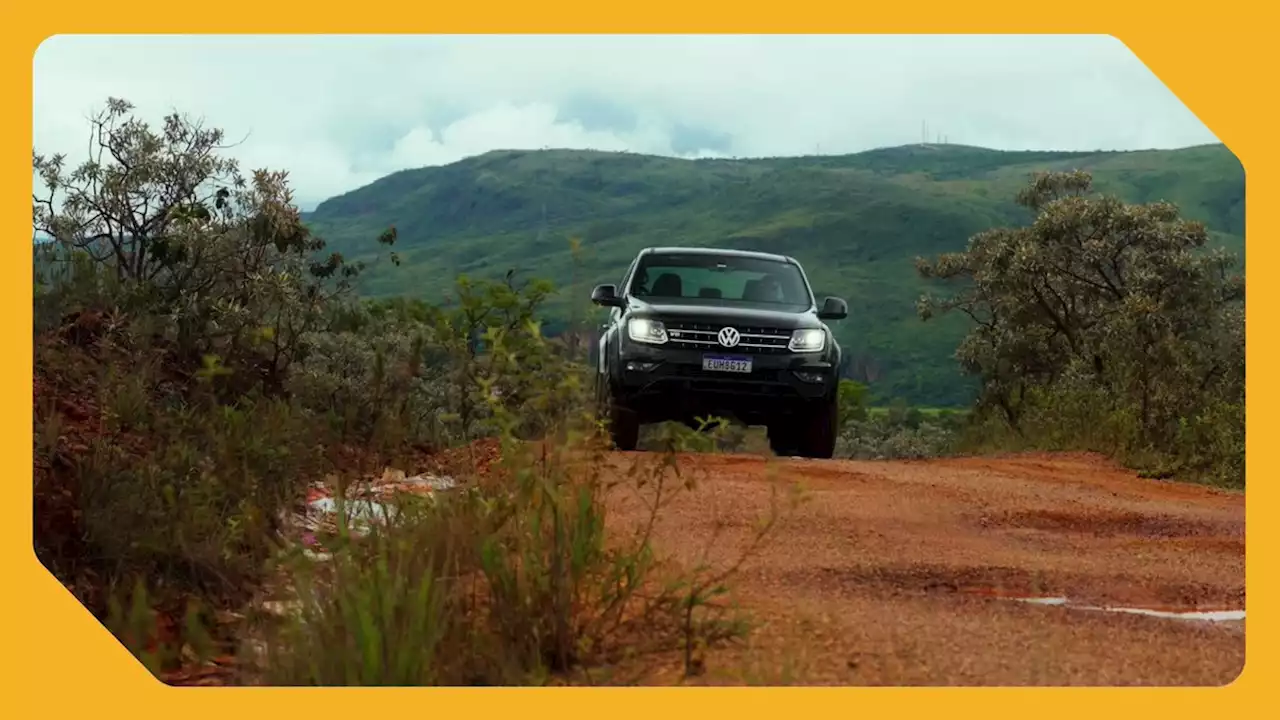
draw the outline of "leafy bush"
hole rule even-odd
[[[297,496],[306,478],[321,469],[317,446],[322,440],[304,413],[288,400],[253,393],[228,404],[214,400],[213,392],[172,380],[164,366],[127,340],[131,333],[125,330],[100,340],[91,352],[57,339],[46,339],[37,346],[36,364],[43,381],[38,391],[35,424],[37,448],[37,483],[36,550],[44,563],[67,580],[82,579],[87,573],[128,589],[136,578],[149,578],[153,591],[244,600],[246,588],[259,580],[275,544],[281,516]],[[74,521],[70,526],[55,524],[60,502],[69,505]],[[99,610],[106,598],[84,598]]]
[[[448,443],[439,415],[448,391],[444,369],[427,362],[427,342],[432,329],[424,322],[401,317],[379,317],[363,304],[342,308],[342,318],[329,329],[313,332],[305,338],[309,350],[285,382],[288,393],[307,409],[325,418],[334,432],[353,441],[368,443],[385,441],[435,448]]]
[[[468,491],[429,503],[400,501],[388,519],[357,542],[341,524],[332,566],[299,566],[300,612],[269,644],[269,679],[276,684],[536,684],[576,669],[599,669],[632,654],[683,649],[689,669],[695,667],[695,650],[740,631],[714,602],[732,569],[665,569],[649,543],[655,517],[674,495],[695,481],[679,475],[676,452],[712,447],[716,437],[668,427],[660,439],[664,452],[615,469],[606,459],[606,443],[591,408],[583,374],[532,329],[517,324],[486,333],[489,362],[483,384],[519,389],[510,395],[488,394],[488,414],[502,443],[502,461],[486,475],[468,478]],[[625,486],[640,493],[649,504],[651,517],[632,538],[606,533],[605,497]],[[547,440],[526,441],[531,411]]]
[[[1169,202],[1130,206],[1112,197],[1090,195],[1093,179],[1085,172],[1037,174],[1017,200],[1036,215],[1029,227],[992,229],[972,237],[967,250],[917,263],[923,277],[963,281],[962,290],[948,298],[922,298],[919,309],[924,320],[939,313],[960,312],[972,319],[973,327],[956,352],[964,368],[983,382],[977,409],[992,430],[1000,417],[1007,432],[1029,446],[1087,447],[1108,452],[1139,464],[1161,463],[1194,476],[1210,476],[1242,485],[1243,442],[1244,392],[1243,278],[1234,271],[1237,259],[1221,251],[1205,251],[1208,236],[1203,224],[1184,220]],[[1220,424],[1211,432],[1205,424],[1208,418]]]
[[[868,416],[866,404],[868,389],[864,384],[848,379],[841,379],[838,388],[838,404],[839,410],[838,427],[842,430],[852,423],[865,421]]]
[[[157,131],[132,115],[129,103],[113,99],[93,123],[90,160],[69,171],[62,156],[32,158],[46,192],[33,195],[33,225],[46,239],[36,251],[36,547],[40,558],[154,670],[190,661],[185,648],[208,645],[209,630],[271,586],[296,594],[300,614],[281,628],[245,620],[225,642],[265,633],[270,660],[263,680],[303,684],[528,683],[614,661],[627,650],[681,650],[692,669],[698,648],[737,631],[715,602],[731,569],[665,567],[649,547],[652,519],[634,538],[606,532],[605,496],[622,485],[641,491],[656,514],[683,482],[676,452],[721,441],[712,435],[667,433],[658,438],[667,451],[630,469],[609,464],[588,391],[588,372],[565,346],[545,340],[536,317],[553,287],[544,282],[458,280],[456,297],[437,308],[407,301],[359,302],[348,290],[363,266],[346,262],[303,227],[283,173],[258,171],[248,180],[220,153],[222,133],[175,113]],[[501,440],[502,460],[489,474],[473,472],[465,492],[433,502],[401,498],[389,523],[362,538],[341,521],[329,562],[317,564],[296,551],[288,518],[314,482],[328,476],[342,486],[372,466],[485,436]],[[388,229],[377,241],[392,246],[396,232]],[[188,613],[183,627],[169,621],[175,614]]]
[[[958,421],[945,414],[929,418],[915,408],[900,410],[891,407],[889,412],[870,414],[862,420],[849,422],[843,429],[837,440],[836,456],[853,459],[876,460],[903,459],[923,459],[950,455],[956,450]]]

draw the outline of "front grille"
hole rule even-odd
[[[737,350],[742,349],[759,354],[779,354],[789,352],[788,345],[792,332],[785,329],[754,326],[744,326],[732,325],[740,334],[740,342],[732,348],[724,348],[717,339],[717,333],[727,325],[675,321],[664,323],[668,333],[668,346],[684,349],[704,350],[711,349]]]

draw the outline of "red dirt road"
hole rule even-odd
[[[684,463],[706,473],[695,490],[683,494],[659,518],[654,541],[657,551],[690,564],[710,545],[713,563],[731,563],[748,543],[756,519],[768,513],[772,488],[800,484],[806,493],[802,503],[785,514],[764,545],[731,581],[734,596],[757,627],[744,645],[711,651],[701,683],[933,685],[1217,685],[1231,682],[1244,667],[1244,622],[1212,623],[1023,603],[1006,596],[1065,596],[1076,604],[1183,610],[1244,609],[1244,495],[1166,481],[1143,480],[1100,459],[1084,455],[1043,455],[917,462],[869,462],[768,459],[745,455],[688,456]],[[644,512],[634,497],[623,496],[613,502],[616,521],[637,521]]]

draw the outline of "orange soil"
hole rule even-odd
[[[1233,681],[1244,664],[1244,623],[1209,623],[1019,603],[999,596],[1064,596],[1080,604],[1193,610],[1244,609],[1244,494],[1173,482],[1144,480],[1090,455],[1043,455],[913,462],[805,461],[738,455],[704,455],[687,457],[685,465],[706,475],[659,517],[654,541],[658,551],[692,564],[708,546],[712,561],[731,564],[750,540],[755,519],[769,512],[772,485],[801,484],[807,497],[781,520],[763,547],[731,582],[736,599],[758,627],[743,645],[710,651],[700,683],[970,685],[1217,685]],[[633,494],[612,499],[613,523],[639,523],[645,512]],[[652,683],[679,679],[678,662],[651,675]]]

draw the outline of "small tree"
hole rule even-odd
[[[543,344],[537,314],[554,289],[550,283],[542,280],[518,282],[513,269],[500,280],[475,280],[461,275],[456,282],[456,296],[447,307],[432,308],[429,314],[433,340],[431,350],[447,360],[450,371],[447,405],[451,416],[459,424],[462,437],[469,439],[479,430],[495,400],[508,409],[520,408],[536,396],[545,400],[547,393],[532,392],[560,380],[573,364],[553,351],[553,346]],[[497,352],[493,342],[494,332],[505,338],[508,352]],[[535,417],[534,409],[543,414],[550,409],[527,407],[529,420]],[[520,347],[519,353],[509,350]]]
[[[994,229],[974,235],[965,251],[917,262],[924,278],[964,281],[963,288],[949,298],[922,297],[918,308],[923,319],[954,310],[966,314],[975,324],[956,352],[965,370],[983,379],[980,406],[1000,409],[1011,427],[1019,430],[1023,413],[1046,402],[1046,396],[1072,389],[1089,395],[1088,402],[1096,411],[1129,415],[1136,430],[1135,444],[1170,449],[1182,428],[1215,400],[1243,406],[1243,280],[1234,270],[1236,260],[1223,250],[1205,251],[1208,236],[1202,224],[1180,218],[1176,207],[1164,202],[1142,205],[1127,204],[1115,198],[1093,195],[1090,174],[1079,172],[1038,174],[1016,200],[1036,215],[1027,227]]]
[[[109,300],[121,309],[145,312],[168,320],[163,332],[179,366],[197,367],[209,356],[221,357],[228,367],[245,368],[270,392],[281,389],[287,367],[305,351],[304,337],[328,320],[327,303],[345,291],[362,266],[346,263],[338,252],[319,260],[324,244],[303,226],[284,172],[257,170],[248,179],[225,153],[224,132],[177,113],[167,116],[158,130],[134,115],[131,103],[114,97],[89,122],[89,157],[70,170],[63,155],[45,156],[32,151],[37,188],[33,193],[33,225],[44,270],[64,280],[71,269],[86,266],[116,289]],[[383,244],[395,243],[394,229],[379,238]]]

